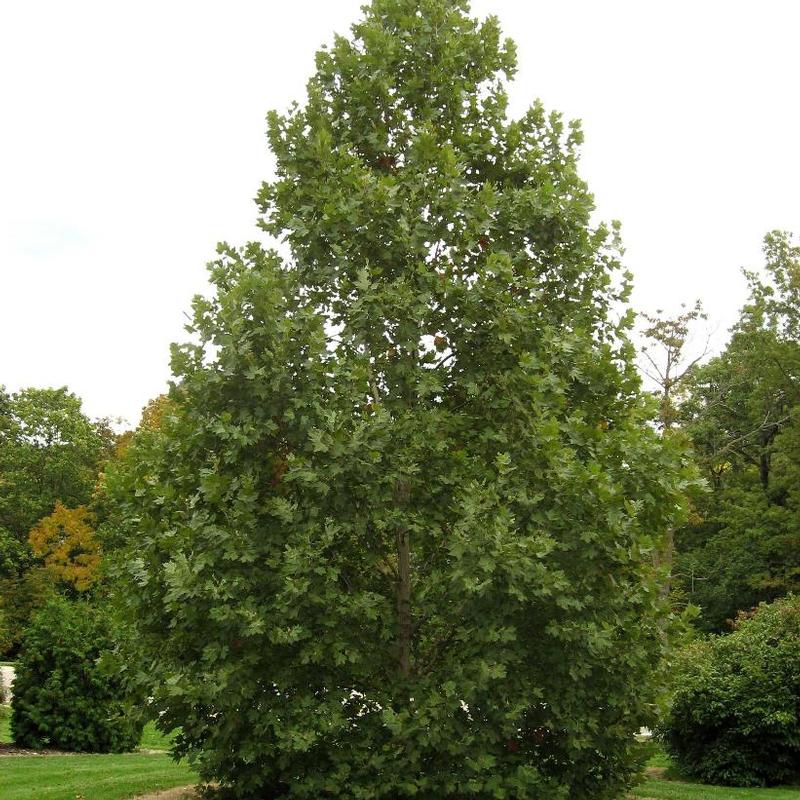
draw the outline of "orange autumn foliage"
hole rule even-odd
[[[57,502],[53,512],[39,521],[29,533],[29,541],[35,555],[44,559],[45,567],[59,580],[80,592],[89,588],[95,580],[101,558],[100,546],[89,523],[92,517],[86,506],[79,506],[73,509],[68,508]]]

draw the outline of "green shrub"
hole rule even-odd
[[[133,749],[138,743],[142,729],[125,716],[117,680],[100,670],[98,660],[111,643],[108,628],[99,611],[85,602],[71,603],[63,599],[53,599],[34,617],[18,660],[12,702],[12,736],[17,745],[36,749],[47,748],[93,752],[118,752]]]
[[[800,778],[800,597],[790,596],[770,605],[762,604],[754,612],[740,615],[733,633],[697,643],[686,649],[678,666],[677,689],[662,735],[668,751],[683,771],[708,783],[743,786],[774,785]]]

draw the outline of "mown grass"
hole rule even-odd
[[[147,750],[169,750],[175,735],[175,731],[166,735],[157,730],[153,722],[149,722],[145,725],[140,743],[140,748]]]
[[[117,755],[86,754],[61,756],[0,756],[0,799],[5,800],[116,800],[122,800],[141,794],[195,783],[198,777],[187,765],[174,763],[169,755],[165,753],[137,753]],[[144,729],[140,747],[146,750],[168,750],[173,736],[165,736],[157,731],[151,722]],[[0,743],[11,743],[10,726],[10,711],[7,706],[0,706]]]
[[[0,704],[0,744],[5,743],[11,743],[10,720],[10,709],[8,706]]]
[[[0,757],[0,797],[4,800],[74,800],[78,797],[88,800],[121,800],[140,794],[196,783],[197,777],[187,765],[174,763],[167,754],[133,754],[119,755],[16,756]]]
[[[783,788],[757,789],[735,788],[708,786],[672,780],[661,779],[647,780],[629,796],[638,800],[800,800],[800,787],[796,788],[787,787]]]
[[[765,789],[761,788],[754,789],[711,786],[686,781],[678,775],[669,758],[662,750],[650,745],[652,751],[647,766],[650,777],[628,796],[636,800],[800,800],[800,787],[782,787]],[[656,770],[664,772],[658,775],[653,774]]]

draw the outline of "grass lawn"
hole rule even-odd
[[[0,744],[5,743],[11,743],[10,724],[10,709],[8,706],[0,704]]]
[[[800,788],[786,788],[754,789],[719,787],[707,786],[670,780],[659,779],[647,781],[638,787],[630,797],[639,800],[800,800]]]
[[[157,731],[153,722],[148,722],[144,727],[140,744],[141,748],[147,750],[169,750],[175,734],[165,735]]]
[[[9,800],[122,800],[136,795],[196,783],[197,777],[186,765],[174,763],[166,752],[162,753],[108,755],[88,754],[61,756],[0,756],[0,799]],[[143,732],[141,747],[146,750],[167,750],[172,739],[156,731],[152,723],[148,723]],[[0,743],[10,743],[10,713],[7,707],[0,706]]]
[[[663,777],[649,778],[628,796],[633,800],[800,800],[800,787],[783,787],[767,789],[753,789],[712,786],[686,782],[672,774],[671,763],[667,755],[662,750],[656,749],[648,761],[648,767],[667,771]]]
[[[119,755],[17,756],[0,757],[0,796],[4,800],[74,800],[78,797],[88,800],[119,800],[158,790],[196,783],[197,777],[187,766],[173,763],[167,754],[134,754]]]

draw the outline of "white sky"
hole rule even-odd
[[[266,111],[301,99],[317,47],[357,19],[360,0],[226,1],[140,0],[136,2],[72,0],[0,0],[0,381],[8,387],[69,385],[93,416],[122,416],[135,423],[143,403],[163,390],[168,378],[168,344],[181,339],[191,296],[205,288],[205,266],[220,239],[239,244],[256,237],[254,196],[271,165],[264,133]],[[596,196],[599,217],[621,219],[628,263],[636,278],[635,306],[648,310],[703,298],[721,344],[745,295],[739,266],[760,266],[760,238],[773,227],[800,230],[800,117],[797,36],[800,25],[800,2],[589,0],[473,0],[475,14],[495,13],[518,44],[520,71],[510,93],[517,114],[535,98],[583,122],[586,135],[582,172]]]

